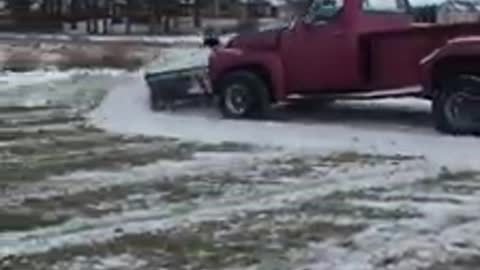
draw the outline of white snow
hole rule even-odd
[[[102,42],[138,42],[169,45],[180,44],[200,44],[202,41],[202,36],[198,35],[164,36],[166,35],[158,36],[136,35],[108,35],[104,36],[96,35],[76,35],[54,34],[36,34],[0,33],[0,39],[15,40],[21,40],[54,41],[60,42],[71,41],[79,41]]]
[[[352,125],[348,123],[323,123],[319,121],[304,121],[300,119],[288,122],[276,121],[234,121],[221,119],[216,112],[208,109],[185,113],[151,113],[148,104],[148,90],[140,73],[125,79],[125,83],[116,89],[112,90],[98,109],[91,114],[91,123],[112,132],[131,134],[160,135],[211,142],[232,141],[253,143],[291,148],[309,148],[327,152],[351,150],[355,151],[388,154],[420,155],[439,165],[450,166],[465,169],[474,169],[480,167],[480,162],[477,149],[480,145],[480,141],[473,137],[456,137],[438,134],[431,125],[420,129],[413,127],[405,129],[391,128],[394,123],[388,123],[387,127],[377,124],[366,121],[359,125]],[[353,106],[364,106],[376,108],[385,108],[404,109],[412,111],[428,111],[428,103],[408,98],[363,103]]]
[[[398,154],[423,156],[432,170],[421,170],[419,177],[433,175],[443,166],[453,170],[479,170],[480,162],[477,152],[480,142],[476,137],[457,137],[439,134],[430,123],[416,123],[408,125],[403,117],[429,116],[430,102],[412,98],[390,99],[361,102],[340,102],[339,109],[349,108],[346,112],[357,113],[373,112],[377,114],[388,111],[399,112],[399,123],[371,120],[367,118],[355,121],[345,117],[337,123],[333,117],[327,121],[301,116],[293,116],[287,121],[237,121],[223,120],[213,109],[200,109],[174,113],[152,113],[148,108],[148,90],[139,75],[133,75],[126,84],[111,92],[102,105],[91,115],[92,123],[109,131],[130,134],[164,135],[210,142],[232,141],[254,143],[265,145],[280,146],[291,151],[303,150],[320,153],[326,153],[334,151],[355,151],[382,154]],[[401,222],[386,222],[373,225],[365,232],[354,237],[355,250],[341,248],[335,243],[319,245],[312,253],[314,262],[309,269],[327,270],[365,270],[382,269],[382,263],[385,258],[399,258],[387,269],[419,269],[430,266],[434,263],[477,253],[478,249],[472,239],[478,239],[478,221],[456,225],[449,224],[451,218],[458,215],[474,216],[478,219],[479,201],[474,196],[458,198],[463,204],[457,205],[436,202],[410,205],[403,201],[392,203],[384,203],[373,201],[365,202],[351,201],[356,204],[379,208],[392,209],[410,207],[422,212],[427,217]],[[325,183],[321,192],[313,188],[291,192],[285,197],[279,196],[278,201],[298,201],[330,189]],[[353,189],[351,182],[334,183],[334,190],[346,190]],[[460,250],[455,247],[457,242],[470,244],[466,250]],[[360,176],[350,172],[355,179],[365,179],[369,176]],[[269,198],[264,202],[270,206],[274,205],[273,198]],[[383,175],[379,181],[391,182],[387,175]],[[363,180],[361,186],[376,185]],[[319,119],[324,119],[325,115],[319,115]],[[405,177],[404,181],[413,178]]]
[[[0,200],[4,204],[20,201],[27,195],[37,194],[39,198],[47,198],[60,194],[74,194],[88,189],[97,190],[103,187],[159,181],[180,176],[227,172],[254,181],[261,172],[268,169],[267,161],[293,153],[307,160],[309,154],[324,155],[334,152],[346,151],[390,155],[400,154],[423,157],[417,160],[367,167],[356,164],[334,169],[316,168],[312,174],[298,179],[277,179],[281,186],[278,190],[263,190],[259,193],[239,193],[219,199],[200,200],[196,205],[160,205],[144,210],[128,211],[99,218],[83,219],[79,218],[60,225],[24,232],[0,233],[0,255],[40,252],[72,245],[86,244],[110,240],[116,236],[115,229],[121,227],[124,233],[143,233],[206,220],[223,219],[237,212],[282,208],[340,191],[348,192],[371,187],[400,188],[386,195],[429,195],[413,190],[402,189],[413,186],[426,177],[435,177],[443,166],[453,170],[478,170],[480,163],[478,152],[479,140],[474,137],[456,137],[438,134],[428,122],[422,122],[429,112],[429,102],[408,98],[358,102],[341,102],[329,111],[320,111],[311,116],[292,113],[286,120],[264,121],[234,121],[222,119],[213,108],[199,108],[185,111],[153,113],[149,110],[148,91],[142,71],[134,74],[114,74],[114,85],[100,106],[89,115],[91,124],[115,133],[178,137],[182,139],[215,143],[229,141],[282,147],[272,152],[228,154],[202,154],[189,161],[179,162],[162,161],[149,165],[112,172],[98,171],[77,172],[52,178],[36,185],[27,186]],[[460,196],[436,192],[430,198],[441,197],[458,199],[462,204],[448,204],[441,202],[421,203],[401,200],[392,202],[352,200],[348,202],[358,206],[366,206],[378,209],[416,209],[426,217],[397,221],[374,222],[346,217],[320,217],[338,224],[340,220],[351,222],[367,222],[369,226],[367,230],[353,237],[355,249],[342,248],[335,242],[320,244],[310,251],[313,260],[312,269],[367,270],[377,269],[385,258],[404,258],[387,269],[420,269],[436,262],[478,253],[480,202],[478,195]],[[52,72],[34,72],[21,75],[11,74],[0,78],[0,95],[15,93],[23,86],[28,86],[26,92],[45,84],[54,84],[52,95],[57,96],[59,82],[70,82],[81,76],[77,73]],[[204,63],[208,52],[201,49],[172,49],[151,67],[158,71],[194,66]],[[102,265],[119,267],[134,260],[126,255],[104,259]],[[475,220],[459,224],[451,224],[451,217],[470,217]],[[379,116],[387,112],[399,115],[381,120]],[[94,77],[86,81],[90,87],[101,79]],[[469,246],[464,249],[458,248],[458,243]],[[258,171],[252,172],[253,165]]]
[[[122,74],[123,72],[119,70],[107,69],[73,69],[66,71],[61,71],[53,69],[51,70],[37,70],[26,72],[20,73],[7,71],[0,74],[0,90],[10,90],[15,87],[22,86],[26,86],[35,85],[43,83],[54,83],[59,81],[70,80],[75,80],[80,78],[84,78],[88,76],[94,76],[103,75],[114,76]]]
[[[93,103],[110,89],[114,87],[118,79],[124,72],[119,70],[104,69],[92,70],[73,69],[68,71],[48,70],[40,70],[22,73],[6,72],[0,75],[0,106],[4,107],[13,106],[29,107],[42,106],[50,106],[54,105],[61,106],[76,107],[80,110],[83,105],[89,106],[89,103]]]
[[[292,204],[310,200],[319,196],[324,196],[335,190],[349,191],[377,185],[387,186],[406,185],[416,182],[426,175],[430,175],[436,173],[429,166],[425,167],[415,162],[400,167],[394,166],[373,167],[368,169],[361,167],[345,172],[339,168],[330,178],[319,178],[318,175],[292,186],[286,186],[273,192],[252,193],[248,192],[232,197],[226,196],[220,200],[214,199],[201,200],[194,204],[183,205],[179,204],[159,205],[146,210],[140,210],[94,219],[75,219],[61,225],[27,232],[14,232],[0,235],[0,257],[10,254],[25,254],[46,251],[56,248],[74,245],[88,244],[110,240],[116,236],[114,232],[116,228],[122,228],[124,234],[142,233],[162,229],[171,228],[180,224],[201,222],[208,220],[222,220],[234,214],[249,211],[280,209]],[[223,168],[235,174],[241,174],[246,170],[233,162]],[[148,170],[162,171],[163,167],[151,165]],[[203,171],[212,169],[205,165]],[[135,179],[142,179],[137,174]],[[325,216],[326,221],[332,217]],[[357,179],[364,179],[361,181],[352,181]]]

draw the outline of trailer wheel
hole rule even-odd
[[[219,107],[223,116],[227,118],[257,118],[265,116],[270,106],[270,101],[268,88],[264,81],[254,73],[247,71],[237,71],[227,75],[219,84],[218,92],[219,96]]]
[[[475,77],[463,74],[453,76],[441,82],[439,91],[434,95],[432,105],[432,110],[435,126],[440,132],[457,135],[462,135],[480,133],[480,80],[476,81]]]

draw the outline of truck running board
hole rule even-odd
[[[338,99],[355,100],[380,99],[385,98],[393,98],[415,96],[423,96],[423,89],[419,86],[412,86],[396,89],[380,90],[376,91],[364,92],[337,93],[333,94],[328,94],[314,95],[313,97],[321,99],[330,99],[334,100]],[[287,99],[292,100],[308,98],[312,98],[312,95],[298,94],[287,96]]]

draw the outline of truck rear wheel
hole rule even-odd
[[[453,76],[441,82],[440,88],[433,98],[432,109],[436,129],[445,133],[459,135],[472,134],[480,132],[480,80],[476,81],[474,76],[463,74]]]
[[[266,116],[270,106],[270,101],[268,88],[264,81],[258,76],[255,73],[247,71],[237,71],[227,75],[221,82],[218,89],[219,99],[219,107],[223,116],[227,118],[257,118]]]

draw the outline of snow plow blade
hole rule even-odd
[[[146,73],[145,78],[150,91],[150,108],[155,111],[164,110],[171,110],[179,107],[188,106],[209,105],[211,98],[211,94],[208,78],[208,71],[207,67],[194,67],[190,68],[180,69],[162,72]]]

